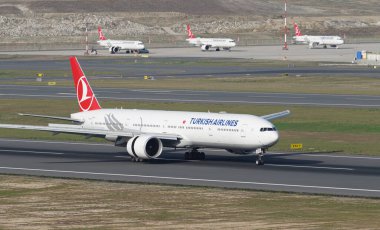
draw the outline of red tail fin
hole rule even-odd
[[[188,38],[195,38],[195,36],[192,32],[189,23],[187,26]]]
[[[79,63],[76,57],[70,57],[70,61],[72,72],[74,83],[76,89],[77,97],[78,104],[81,112],[84,111],[88,111],[101,109],[101,108],[86,77],[83,72]]]
[[[104,35],[100,26],[98,26],[98,30],[99,40],[106,40],[106,37]]]
[[[297,24],[295,22],[294,25],[295,36],[303,36]]]

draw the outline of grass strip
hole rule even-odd
[[[131,228],[177,229],[181,228],[194,229],[225,229],[229,228],[242,229],[377,229],[380,224],[379,216],[380,212],[380,199],[374,199],[294,194],[275,192],[267,192],[201,187],[177,186],[124,183],[98,181],[46,178],[27,176],[18,176],[0,175],[0,221],[0,229],[58,229],[62,228],[67,229],[120,229]]]

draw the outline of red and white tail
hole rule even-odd
[[[70,61],[72,72],[73,79],[76,90],[78,104],[81,112],[84,111],[88,111],[101,109],[101,108],[98,102],[88,81],[82,70],[80,65],[76,57],[70,57]]]
[[[303,36],[297,24],[295,22],[294,25],[295,36]]]
[[[101,28],[99,25],[98,30],[99,40],[106,40],[106,38],[103,33]]]
[[[192,32],[189,23],[187,26],[188,38],[195,38],[195,36]]]

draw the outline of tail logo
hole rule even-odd
[[[195,38],[195,36],[192,32],[190,26],[191,25],[187,25],[187,30],[189,39],[190,38]]]
[[[294,22],[295,35],[298,36],[302,36],[302,34],[297,24],[295,23]]]
[[[77,87],[77,95],[78,103],[82,111],[87,111],[90,109],[94,99],[94,96],[91,90],[88,82],[85,76],[83,76],[78,80]]]
[[[101,29],[101,27],[98,27],[98,32],[100,41],[101,40],[106,40],[106,39]]]

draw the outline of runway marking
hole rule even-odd
[[[380,160],[380,157],[374,157],[358,156],[346,156],[330,155],[324,155],[320,154],[322,155],[316,154],[302,154],[302,156],[319,157],[323,157],[340,158],[357,159],[363,159],[376,160]]]
[[[284,99],[282,98],[295,99],[302,99],[307,97],[288,96],[277,96],[261,95],[253,95],[251,96],[247,96],[250,98],[279,98]]]
[[[317,166],[309,166],[295,165],[291,165],[275,164],[264,164],[266,165],[280,167],[285,167],[302,168],[306,168],[321,169],[338,170],[343,170],[352,171],[355,169],[349,168],[345,168],[333,167]]]
[[[44,154],[58,155],[62,155],[65,153],[53,152],[48,152],[36,151],[20,150],[5,149],[1,149],[0,152],[9,152],[24,153],[29,153]]]
[[[130,159],[132,157],[130,156],[113,156],[116,158],[125,158]]]
[[[74,96],[77,94],[75,93],[56,93],[59,95],[70,95]]]
[[[136,89],[132,90],[129,90],[133,92],[137,92],[152,93],[170,93],[174,91],[162,90],[157,90],[141,89]]]
[[[180,181],[180,180],[187,181],[209,182],[220,183],[239,184],[258,185],[262,185],[280,187],[287,187],[308,188],[317,189],[332,190],[355,191],[380,193],[380,190],[374,189],[354,188],[325,186],[307,185],[291,184],[271,183],[262,182],[244,181],[224,180],[210,179],[194,178],[178,177],[154,176],[134,174],[121,174],[113,173],[95,172],[79,171],[57,170],[42,169],[28,168],[6,167],[0,167],[0,169],[9,170],[29,171],[44,172],[62,173],[77,174],[97,175],[108,176],[113,176],[137,178],[163,179],[169,180]]]
[[[380,97],[376,98],[345,98],[348,100],[353,100],[368,101],[379,101],[380,99]]]

